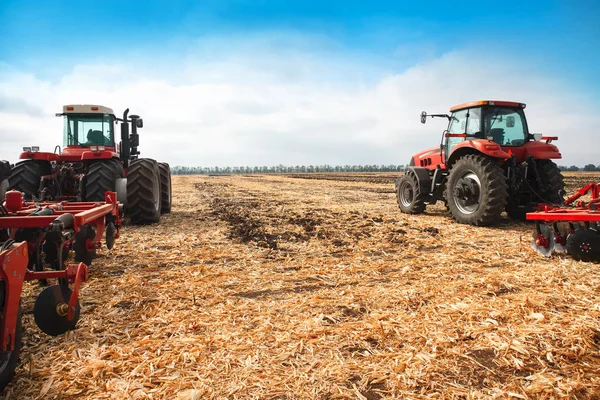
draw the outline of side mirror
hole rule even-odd
[[[515,117],[513,116],[508,116],[506,119],[506,126],[509,128],[511,128],[515,126]]]
[[[421,114],[421,115],[420,119],[422,124],[425,124],[426,123],[426,119],[427,115],[426,111],[423,111]]]
[[[140,118],[136,120],[136,126],[139,128],[143,128],[143,119]]]

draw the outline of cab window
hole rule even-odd
[[[522,110],[517,108],[494,107],[486,108],[484,119],[485,134],[487,138],[503,146],[521,146],[527,141],[528,131],[526,121]]]

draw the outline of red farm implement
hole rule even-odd
[[[532,248],[548,257],[554,252],[559,253],[567,253],[576,260],[590,262],[600,262],[600,185],[596,183],[589,183],[570,197],[559,207],[551,205],[540,205],[537,212],[527,213],[527,219],[536,222],[536,229],[533,235]],[[588,202],[579,199],[589,194],[591,198]]]
[[[80,309],[78,297],[81,283],[87,280],[88,268],[105,234],[107,247],[111,249],[118,235],[121,222],[119,208],[115,192],[106,192],[104,202],[79,202],[42,203],[24,202],[21,192],[11,191],[6,193],[6,200],[0,208],[0,231],[2,235],[0,246],[0,306],[2,310],[0,324],[0,391],[10,382],[18,362],[22,336],[20,301],[24,281],[38,280],[45,283],[47,279],[57,279],[59,283],[46,287],[36,298],[33,313],[36,324],[46,334],[56,336],[73,329],[79,318]],[[66,263],[72,251],[75,255],[75,263]]]

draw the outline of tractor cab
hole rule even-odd
[[[523,146],[530,138],[526,120],[523,110],[526,104],[509,102],[478,101],[459,105],[450,109],[449,123],[447,132],[451,134],[464,134],[464,136],[449,136],[446,146],[451,147],[460,141],[478,139],[486,139],[504,147],[514,147]]]
[[[74,161],[92,157],[107,157],[93,154],[104,152],[115,153],[115,122],[116,118],[112,109],[103,106],[95,105],[67,105],[63,107],[63,113],[55,115],[64,117],[63,139],[64,149],[61,155],[65,160]],[[112,153],[109,158],[113,157]]]

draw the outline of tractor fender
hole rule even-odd
[[[58,154],[45,152],[37,152],[27,151],[20,154],[19,159],[25,160],[46,161],[49,163],[53,161],[58,161],[60,157]]]
[[[498,159],[500,162],[508,159],[512,156],[503,150],[499,144],[485,139],[477,139],[475,140],[467,140],[460,143],[455,146],[447,162],[448,167],[450,167],[459,159],[468,154],[482,154],[488,157]]]
[[[117,201],[125,207],[126,207],[127,203],[127,178],[119,178],[116,180],[115,187],[115,191],[117,195]]]
[[[406,171],[407,174],[412,172],[416,176],[419,187],[421,193],[425,193],[429,194],[431,186],[432,179],[429,173],[429,170],[423,167],[419,167],[409,166]]]
[[[562,155],[556,145],[542,142],[529,141],[522,147],[525,151],[525,159],[531,156],[535,159],[561,159]]]

